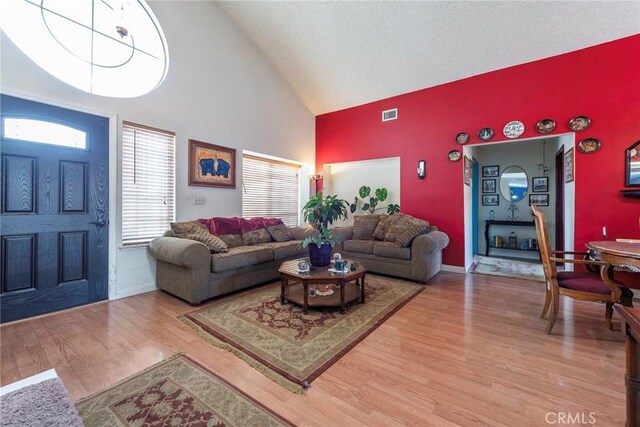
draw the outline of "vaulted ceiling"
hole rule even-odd
[[[556,55],[640,33],[640,0],[626,1],[430,1],[415,2],[395,1],[336,2],[314,1],[245,1],[219,2],[220,6],[260,49],[293,88],[312,113],[319,114],[342,109],[483,73]]]

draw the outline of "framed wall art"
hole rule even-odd
[[[496,193],[496,179],[483,179],[482,182],[482,192],[485,193]]]
[[[471,186],[472,178],[472,162],[470,158],[468,158],[465,154],[464,159],[464,184],[468,186]]]
[[[482,169],[482,177],[498,177],[499,175],[499,171],[500,167],[497,165],[492,165],[490,166],[483,166]]]
[[[565,183],[568,183],[574,181],[575,168],[574,161],[574,149],[570,148],[564,155],[564,165]]]
[[[546,176],[542,177],[533,177],[532,180],[532,191],[535,192],[549,192],[548,188],[549,188],[548,182],[549,178]]]
[[[489,194],[487,195],[482,195],[482,206],[498,206],[499,204],[499,195],[497,194]]]
[[[549,206],[549,194],[530,194],[529,197],[529,204],[530,206],[534,205],[539,206]]]
[[[189,185],[194,186],[203,186],[229,188],[236,188],[236,150],[234,149],[189,139]]]

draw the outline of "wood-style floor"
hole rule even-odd
[[[542,425],[556,421],[558,412],[582,415],[588,422],[590,413],[603,426],[624,425],[625,407],[624,367],[624,338],[620,330],[621,318],[614,317],[616,331],[607,331],[604,320],[604,305],[565,300],[552,336],[544,334],[546,321],[539,318],[543,300],[543,284],[535,282],[471,274],[467,275],[442,272],[427,285],[425,290],[318,378],[305,395],[293,394],[266,378],[229,352],[209,345],[178,319],[179,315],[194,310],[188,304],[160,291],[85,307],[0,327],[1,381],[3,385],[54,367],[73,397],[77,399],[109,386],[177,352],[185,352],[249,394],[296,424],[325,426],[468,425],[480,424],[517,426]]]

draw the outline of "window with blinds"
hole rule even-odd
[[[122,181],[122,245],[144,244],[161,235],[169,228],[169,223],[175,220],[175,163],[174,159],[175,143],[175,133],[148,127],[128,122],[123,122]]]
[[[243,154],[243,185],[242,214],[243,218],[261,217],[280,218],[287,226],[297,226],[299,222],[299,180],[300,166],[298,165],[247,154]]]

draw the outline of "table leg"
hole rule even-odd
[[[285,290],[287,286],[288,282],[288,281],[285,277],[281,277],[281,288],[280,301],[281,305],[285,304]]]
[[[303,312],[305,315],[308,314],[308,296],[309,298],[308,291],[308,282],[303,280]]]
[[[345,299],[345,283],[341,281],[339,284],[340,288],[340,305],[341,309],[340,310],[341,314],[345,314],[346,310]]]
[[[360,280],[361,292],[361,303],[364,304],[365,302],[365,277],[364,274]]]

